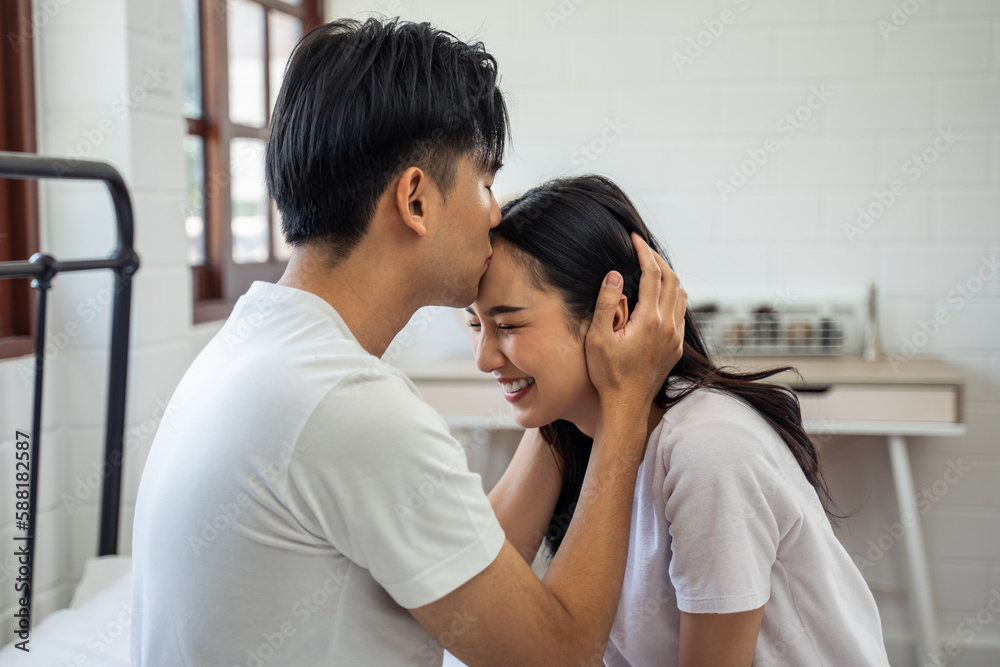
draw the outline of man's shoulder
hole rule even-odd
[[[426,456],[428,452],[462,453],[461,446],[452,437],[446,420],[423,400],[413,383],[401,372],[381,362],[353,373],[327,391],[313,407],[296,439],[297,448],[307,449],[322,459],[333,451],[340,457],[347,456],[375,460],[400,462],[409,458]]]
[[[430,420],[442,424],[444,420],[423,398],[413,381],[397,368],[371,355],[361,363],[351,368],[345,368],[342,379],[330,387],[317,406],[316,411],[342,415],[343,419],[354,421],[376,419],[377,425],[406,424],[418,420],[425,421]]]

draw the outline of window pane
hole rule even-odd
[[[269,15],[270,24],[269,29],[269,50],[270,108],[273,109],[280,87],[286,65],[292,50],[302,35],[302,23],[300,19],[290,15],[272,11]]]
[[[184,221],[188,242],[187,260],[189,265],[195,266],[205,264],[204,203],[204,163],[203,140],[200,136],[189,135],[184,138],[183,145],[185,153],[186,175],[186,189],[184,209]]]
[[[199,0],[181,0],[181,6],[183,26],[182,42],[183,60],[184,114],[189,117],[198,118],[202,117],[200,27]]]
[[[244,0],[230,0],[227,4],[229,77],[229,94],[230,118],[232,122],[258,127],[264,127],[266,120],[265,65],[264,59],[265,11],[263,6]]]
[[[231,140],[230,153],[232,220],[231,219],[233,261],[237,263],[266,262],[269,255],[268,232],[268,209],[270,204],[263,178],[264,140],[239,138]]]
[[[287,261],[291,255],[291,247],[285,242],[281,227],[281,215],[276,206],[272,200],[273,237],[274,257],[280,261]]]

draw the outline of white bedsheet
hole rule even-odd
[[[64,667],[77,665],[91,667],[130,667],[129,631],[131,622],[131,559],[126,557],[104,557],[89,560],[70,607],[51,614],[31,630],[28,654],[9,644],[0,651],[0,667]]]
[[[65,667],[74,666],[99,667],[130,667],[129,635],[131,608],[131,561],[130,557],[110,556],[90,559],[86,564],[84,574],[74,594],[70,607],[50,614],[31,631],[29,653],[18,650],[10,644],[0,650],[0,667]],[[443,667],[465,667],[463,663],[445,651]]]

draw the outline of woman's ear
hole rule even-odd
[[[624,327],[628,320],[628,316],[627,297],[622,293],[616,308],[613,321],[613,330],[618,331]]]

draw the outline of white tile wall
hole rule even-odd
[[[650,91],[641,85],[619,94],[613,115],[628,124],[629,133],[645,138],[692,135],[709,135],[713,130],[713,114],[716,108],[715,94],[711,88],[706,86],[685,87],[674,90],[660,90]]]
[[[176,0],[91,0],[50,5],[55,9],[35,25],[40,153],[104,160],[118,167],[132,192],[140,269],[133,284],[132,336],[126,420],[126,459],[120,546],[126,554],[130,549],[130,523],[139,472],[159,416],[182,373],[205,341],[192,334],[190,272],[185,265],[186,246],[181,211],[184,184],[182,148],[180,8]],[[86,558],[96,554],[99,496],[92,482],[95,462],[102,459],[106,410],[111,273],[107,272],[59,274],[50,293],[43,438],[35,578],[36,621],[68,603]],[[100,184],[48,183],[41,190],[41,249],[60,259],[108,256],[116,237],[110,199]],[[0,361],[0,418],[5,430],[0,436],[4,465],[12,459],[12,434],[7,427],[30,429],[33,361],[31,357]],[[0,585],[0,644],[10,640],[13,608],[12,585]],[[13,534],[12,511],[2,512],[0,535],[7,541]],[[0,558],[0,581],[8,580],[7,562]],[[4,494],[0,509],[7,508],[8,497]]]
[[[912,83],[904,83],[875,86],[868,84],[847,84],[836,87],[829,102],[830,118],[830,132],[868,131],[879,130],[888,132],[918,130],[923,130],[932,124],[932,85],[925,81]]]
[[[674,36],[670,45],[665,51],[663,64],[669,79],[684,80],[715,80],[735,78],[756,79],[767,77],[770,70],[770,58],[772,43],[768,32],[757,29],[744,29],[737,18],[715,41],[699,36],[709,34],[704,26],[699,25],[680,35]],[[699,39],[708,45],[700,51],[694,47],[689,50],[692,41],[699,43]],[[707,14],[706,20],[717,19],[719,14]],[[689,63],[678,59],[682,56],[688,56],[693,62]]]
[[[877,278],[876,270],[878,255],[871,249],[865,248],[854,250],[839,248],[819,249],[814,244],[796,252],[781,253],[779,264],[778,283],[785,289],[794,289],[799,298],[805,299],[807,294],[827,294],[849,299],[860,281],[866,284]]]
[[[961,619],[986,605],[989,588],[1000,585],[1000,512],[996,481],[1000,459],[1000,278],[989,281],[961,311],[946,299],[955,282],[972,276],[983,254],[1000,246],[1000,8],[998,0],[927,0],[899,29],[882,34],[877,21],[891,21],[895,0],[610,0],[471,2],[453,0],[327,0],[329,18],[375,11],[434,22],[462,36],[480,38],[497,57],[513,115],[514,143],[495,190],[512,194],[549,177],[581,170],[578,152],[616,118],[627,127],[586,169],[612,174],[631,194],[668,249],[693,301],[752,295],[768,298],[791,286],[801,299],[835,296],[862,300],[869,280],[880,282],[884,343],[893,351],[939,308],[951,308],[952,319],[921,352],[948,359],[968,377],[969,434],[962,438],[929,438],[913,442],[917,484],[932,483],[951,457],[974,462],[975,469],[925,516],[941,632],[953,638]],[[188,364],[218,327],[190,327],[190,289],[181,216],[183,177],[179,8],[176,0],[90,0],[65,4],[38,32],[40,146],[48,153],[86,152],[119,166],[133,190],[139,254],[128,425],[134,448],[127,460],[122,543],[127,552],[134,487],[159,413]],[[58,497],[73,490],[101,452],[108,312],[87,323],[77,308],[102,290],[102,278],[60,277],[52,298],[52,324],[79,323],[81,333],[52,358],[45,405],[47,453],[42,539],[58,545],[39,566],[39,609],[42,614],[65,604],[96,539],[97,503],[92,496],[70,516]],[[863,553],[866,540],[896,519],[884,446],[878,438],[838,439],[824,445],[824,462],[845,508],[861,503],[861,512],[842,526],[849,551]],[[44,189],[42,247],[60,256],[106,251],[112,239],[106,196],[73,184]],[[893,552],[866,574],[890,588],[877,594],[894,665],[910,664],[908,611],[901,590],[901,554]],[[4,424],[28,424],[31,387],[21,379],[24,359],[0,362],[0,418]],[[468,354],[468,340],[455,318],[440,316],[404,355]],[[843,229],[895,179],[905,179],[907,190],[871,228],[850,242]],[[781,148],[726,202],[716,186],[771,136]],[[1000,663],[1000,625],[992,623],[952,664],[967,667]],[[902,169],[911,156],[931,148],[939,129],[950,127],[959,138],[915,182]],[[823,85],[833,95],[788,137],[775,126],[806,101],[811,87]],[[167,75],[123,116],[113,105],[159,64]],[[9,586],[0,586],[0,642],[9,638]],[[717,37],[700,34],[727,9],[734,18]],[[676,61],[699,36],[707,44],[686,63]],[[0,456],[9,461],[10,435],[2,433]],[[9,537],[13,526],[0,520],[0,538]]]
[[[949,23],[942,21],[931,25],[908,25],[891,34],[885,42],[882,54],[882,63],[885,73],[891,75],[905,74],[922,75],[933,73],[954,73],[985,72],[990,69],[991,25],[987,22]]]
[[[987,604],[989,588],[1000,585],[1000,485],[1000,278],[988,282],[963,309],[946,300],[955,283],[972,277],[982,257],[1000,244],[1000,3],[995,0],[927,0],[895,30],[881,30],[878,21],[891,22],[898,0],[716,0],[701,2],[622,0],[585,0],[551,30],[545,15],[561,6],[556,0],[517,0],[502,20],[481,22],[480,37],[498,57],[505,88],[515,105],[514,150],[498,180],[498,192],[513,192],[544,178],[575,171],[571,156],[610,113],[629,125],[620,142],[587,167],[621,181],[665,243],[693,301],[751,294],[766,298],[791,287],[802,300],[832,296],[862,301],[869,281],[880,284],[883,342],[895,351],[941,308],[952,317],[920,352],[948,360],[967,377],[969,433],[966,437],[914,439],[914,466],[918,484],[934,482],[949,457],[975,461],[975,469],[925,516],[941,633],[954,640],[958,623]],[[843,526],[854,554],[897,517],[884,444],[879,438],[837,439],[825,446],[824,461],[834,473],[835,492],[864,508]],[[866,575],[891,588],[877,593],[894,666],[913,664],[901,553],[891,553]],[[725,203],[716,187],[769,137],[776,137],[781,148]],[[951,662],[958,667],[1000,664],[1000,625],[993,623]],[[844,230],[898,178],[907,189],[869,229],[850,240]],[[833,94],[788,137],[775,124],[806,101],[810,87],[823,85]],[[951,128],[956,141],[915,179],[904,163],[933,146],[939,131]],[[686,64],[674,60],[726,8],[735,19]],[[415,0],[397,11],[406,18],[434,17],[448,28],[452,3]],[[373,7],[364,0],[328,0],[328,15],[357,14]],[[453,15],[457,26],[472,22],[466,7]],[[407,353],[419,356],[428,347],[418,341]],[[453,353],[469,354],[458,338]]]
[[[888,297],[897,296],[916,296],[931,295],[943,301],[948,293],[959,283],[965,283],[970,277],[974,277],[984,258],[992,255],[984,249],[937,249],[916,247],[901,249],[887,248],[883,254],[883,294]],[[934,268],[921,272],[912,270],[919,267]]]
[[[988,238],[1000,227],[1000,192],[993,190],[982,191],[942,192],[935,196],[935,204],[934,215],[937,222],[936,229],[937,238],[943,241],[973,241]]]
[[[819,29],[799,29],[783,31],[777,34],[777,45],[779,56],[778,72],[784,77],[812,78],[825,76],[870,76],[878,72],[880,41],[878,33],[869,28],[840,28],[832,25]]]
[[[931,194],[916,187],[909,188],[904,196],[898,197],[882,216],[876,219],[866,228],[858,227],[859,209],[867,209],[876,199],[876,193],[883,193],[889,188],[882,187],[848,195],[833,194],[826,196],[826,238],[838,245],[846,243],[856,247],[877,242],[926,241],[931,235]],[[861,229],[863,235],[855,235],[856,229]]]

